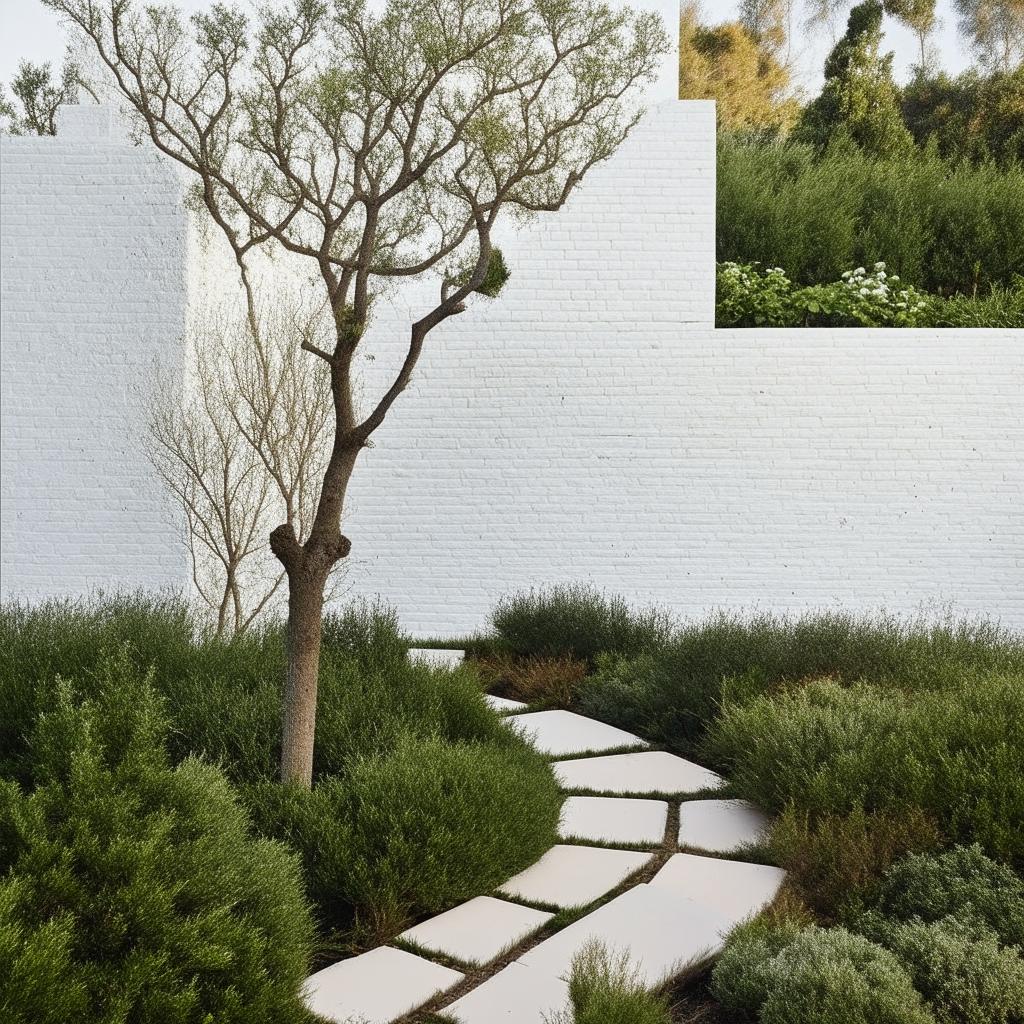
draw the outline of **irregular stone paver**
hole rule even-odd
[[[668,808],[667,801],[619,798],[570,796],[563,803],[560,831],[562,837],[595,842],[659,844],[664,837]]]
[[[504,950],[522,940],[550,920],[551,914],[482,895],[401,933],[400,937],[432,952],[445,954],[467,963],[482,964],[492,960]]]
[[[731,927],[757,913],[773,900],[782,884],[786,873],[777,867],[685,854],[674,854],[651,881],[650,887],[691,899],[709,908],[729,921]]]
[[[436,668],[456,668],[463,663],[465,656],[465,651],[456,649],[410,648],[407,653],[410,661]]]
[[[539,861],[501,886],[500,892],[510,897],[564,908],[588,904],[615,887],[650,861],[653,854],[582,846],[555,845]]]
[[[550,975],[566,976],[576,955],[591,941],[599,941],[614,955],[627,953],[640,981],[653,989],[679,974],[689,965],[699,963],[720,950],[730,922],[706,906],[664,890],[641,883],[534,947],[520,958],[519,963]]]
[[[518,730],[542,753],[552,756],[564,756],[592,751],[603,751],[631,747],[643,747],[649,745],[638,736],[606,724],[563,710],[551,710],[520,715],[508,722]]]
[[[612,755],[556,762],[553,767],[560,784],[567,789],[583,789],[616,794],[634,794],[693,792],[725,786],[725,780],[715,773],[694,763],[667,752],[657,751]]]
[[[510,1024],[547,1024],[551,1017],[569,1005],[567,982],[560,977],[514,962],[441,1011],[444,1015],[451,1016],[462,1024],[493,1024],[504,1021]]]
[[[371,951],[335,964],[309,977],[304,986],[304,998],[311,1011],[339,1024],[388,1024],[396,1018],[421,1006],[435,995],[452,987],[464,978],[462,974],[404,951],[388,947],[379,947]]]
[[[494,710],[507,712],[520,711],[528,706],[522,702],[489,694],[485,694],[485,702]]]
[[[768,817],[746,800],[703,800],[682,802],[680,810],[679,844],[714,852],[729,853],[747,844],[758,842],[769,823]]]

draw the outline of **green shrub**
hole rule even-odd
[[[592,942],[574,957],[569,978],[569,992],[570,1008],[553,1018],[552,1024],[672,1024],[668,1006],[664,998],[648,991],[640,979],[637,970],[626,955],[614,956],[600,943]]]
[[[787,883],[810,906],[826,918],[877,882],[896,861],[908,853],[934,849],[940,844],[941,835],[934,819],[917,808],[868,812],[856,807],[847,814],[824,814],[814,817],[790,805],[773,823],[769,843],[776,862],[788,871]]]
[[[863,916],[857,927],[860,932],[891,951],[905,968],[940,1024],[1007,1024],[1024,1019],[1024,961],[1017,947],[1003,948],[996,933],[978,923],[950,917],[931,923],[916,921],[909,923],[895,922],[877,914]]]
[[[492,624],[504,649],[519,656],[570,657],[591,662],[601,653],[636,655],[651,645],[662,642],[669,633],[668,617],[656,609],[634,610],[621,598],[604,594],[586,585],[572,584],[543,590],[515,594],[501,599],[492,613]]]
[[[323,646],[329,654],[349,656],[358,660],[360,664],[373,666],[406,661],[409,641],[400,628],[395,610],[379,602],[354,601],[344,606],[341,610],[328,612],[324,617],[322,639]]]
[[[811,928],[796,932],[788,928],[777,934],[761,932],[742,933],[730,942],[714,970],[711,989],[726,1007],[765,1024],[929,1024],[933,1019],[913,987],[910,977],[891,953],[863,937],[841,929]]]
[[[585,681],[577,702],[582,712],[639,733],[688,754],[718,714],[723,696],[735,703],[809,679],[831,677],[848,682],[863,680],[903,690],[938,689],[965,676],[988,672],[1024,672],[1024,641],[990,624],[963,622],[935,625],[892,618],[831,612],[792,617],[716,615],[705,621],[686,625],[636,659],[604,659],[595,675]]]
[[[1024,748],[1024,691],[1020,676],[978,676],[939,689],[909,694],[861,684],[845,687],[833,681],[819,681],[784,694],[759,696],[746,704],[729,704],[713,726],[707,745],[708,753],[728,774],[740,793],[766,809],[780,811],[790,804],[812,815],[849,813],[859,807],[868,810],[918,808],[934,817],[953,840],[980,843],[989,855],[1011,861],[1024,855],[1024,778],[1019,767],[1019,751]]]
[[[40,716],[32,742],[37,788],[26,794],[8,782],[3,803],[4,873],[0,886],[0,1001],[10,1021],[92,1024],[97,1021],[227,1022],[296,1022],[307,1018],[298,995],[307,967],[313,933],[295,860],[280,844],[250,839],[247,819],[224,778],[215,768],[190,758],[172,769],[162,744],[168,728],[152,686],[123,658],[99,666],[89,700],[75,699],[70,684],[61,684],[49,695],[52,708]]]
[[[556,840],[562,799],[547,760],[523,745],[457,744],[409,736],[399,740],[387,754],[365,755],[353,760],[344,779],[324,779],[310,793],[268,784],[248,793],[258,825],[265,834],[281,838],[301,852],[313,895],[331,926],[345,925],[353,916],[362,932],[380,940],[392,936],[414,915],[435,913],[492,889],[537,860]]]
[[[882,262],[907,285],[935,295],[987,296],[995,285],[1009,287],[1024,263],[1024,164],[1001,169],[992,165],[948,164],[937,155],[915,149],[902,158],[875,160],[851,146],[834,146],[819,158],[811,147],[789,143],[767,143],[723,134],[718,145],[717,260],[779,268],[799,286],[834,283],[845,270]]]
[[[988,295],[981,297],[955,296],[932,306],[929,326],[948,328],[1024,328],[1024,277],[1017,276],[1009,287],[995,286]]]
[[[988,858],[979,845],[957,847],[935,856],[912,855],[897,863],[886,873],[875,895],[875,905],[883,914],[905,922],[918,919],[927,923],[939,921],[951,915],[977,920],[993,930],[1004,944],[1024,946],[1024,881],[1009,868]]]

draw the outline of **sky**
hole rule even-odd
[[[58,17],[37,0],[0,0],[0,82],[9,82],[21,60],[61,62],[65,46],[65,34]],[[807,92],[814,93],[821,81],[821,67],[833,41],[826,30],[809,39],[805,33],[799,31],[793,34],[800,41],[794,54],[798,81]],[[937,0],[942,25],[935,38],[941,65],[955,74],[970,64],[970,57],[958,35],[951,0]],[[911,33],[891,20],[886,21],[886,44],[896,55],[895,65],[897,77],[905,80],[917,53],[916,42]],[[740,0],[703,0],[705,21],[716,23],[734,18]],[[212,0],[178,0],[178,6],[187,12],[206,8]],[[636,6],[655,6],[662,10],[677,9],[667,0],[640,0]]]

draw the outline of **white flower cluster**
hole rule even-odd
[[[927,308],[926,302],[911,290],[897,288],[901,278],[897,275],[887,275],[886,262],[877,262],[870,273],[863,267],[859,267],[854,270],[845,272],[841,275],[843,284],[863,300],[869,302],[874,301],[879,304],[889,305],[903,312],[913,314],[921,312]]]

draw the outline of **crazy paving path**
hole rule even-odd
[[[616,954],[627,953],[643,981],[653,988],[716,955],[730,929],[771,902],[785,877],[781,869],[729,858],[731,853],[759,839],[768,821],[757,809],[742,801],[712,798],[726,781],[707,769],[669,753],[652,750],[636,735],[567,711],[528,712],[517,702],[488,696],[488,702],[554,762],[554,771],[567,795],[559,828],[564,843],[553,846],[538,862],[504,883],[494,895],[479,897],[405,931],[394,946],[385,946],[329,966],[306,980],[306,1001],[312,1010],[337,1024],[388,1024],[426,1005],[439,1016],[464,1024],[541,1024],[568,1005],[567,977],[575,954],[596,939]],[[461,662],[462,651],[412,651],[409,655],[437,665]],[[557,910],[578,911],[571,924],[535,942]],[[612,890],[621,890],[610,901],[601,902]]]

